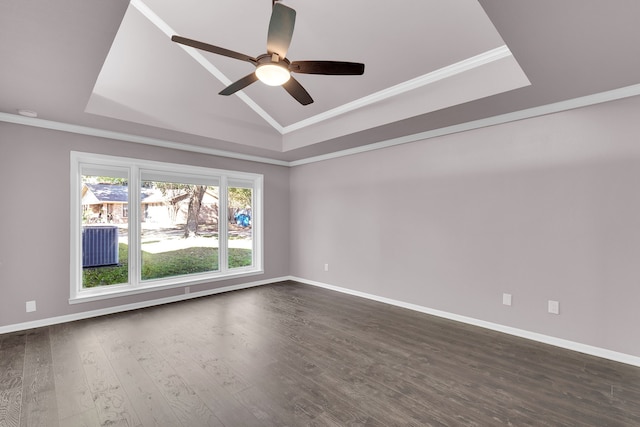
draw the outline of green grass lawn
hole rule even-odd
[[[142,279],[146,280],[213,271],[218,270],[218,248],[202,247],[196,247],[154,254],[142,251]],[[83,287],[88,288],[116,284],[128,283],[128,244],[119,243],[119,256],[120,264],[116,266],[92,267],[83,269]],[[250,249],[229,248],[229,267],[234,268],[246,266],[250,266],[252,261],[252,254]]]

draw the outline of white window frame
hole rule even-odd
[[[239,277],[263,274],[263,175],[257,174],[130,158],[72,151],[70,155],[71,174],[70,185],[70,303],[80,303],[172,288],[182,287]],[[141,246],[140,231],[141,209],[139,189],[143,175],[157,178],[163,176],[170,180],[190,180],[204,184],[213,183],[219,186],[219,215],[218,224],[219,258],[218,271],[141,281]],[[128,205],[129,251],[129,283],[119,284],[90,288],[82,288],[82,209],[81,190],[83,170],[101,170],[127,176],[130,191]],[[227,181],[239,181],[250,183],[253,190],[252,223],[252,249],[253,262],[251,266],[229,269],[227,260],[228,248],[228,231],[226,211]]]

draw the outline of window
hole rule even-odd
[[[262,175],[85,153],[71,152],[71,285],[70,302],[88,301],[165,288],[183,286],[245,275],[262,273],[261,211]]]
[[[250,182],[244,182],[235,180],[228,183],[228,196],[227,200],[229,225],[228,226],[228,268],[232,269],[250,266],[252,261],[253,233],[252,223],[253,219],[253,214],[252,210],[253,202],[253,190]]]

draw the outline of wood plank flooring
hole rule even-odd
[[[580,426],[640,426],[640,369],[625,365],[363,299],[292,282],[284,282],[189,301],[0,336],[0,426],[228,426]]]

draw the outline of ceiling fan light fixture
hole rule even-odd
[[[282,4],[277,0],[272,0],[272,10],[267,37],[267,53],[261,55],[256,58],[220,47],[176,35],[170,38],[174,42],[216,54],[248,62],[257,67],[255,71],[226,86],[219,94],[227,97],[241,90],[258,80],[270,86],[281,86],[296,100],[302,105],[308,105],[313,103],[313,99],[300,83],[291,76],[291,72],[305,74],[340,75],[362,75],[364,71],[364,64],[340,61],[289,61],[286,56],[292,39],[296,14],[295,10]]]
[[[290,72],[285,66],[273,63],[268,63],[257,66],[255,73],[259,80],[267,85],[272,86],[279,86],[287,82],[291,78]]]

